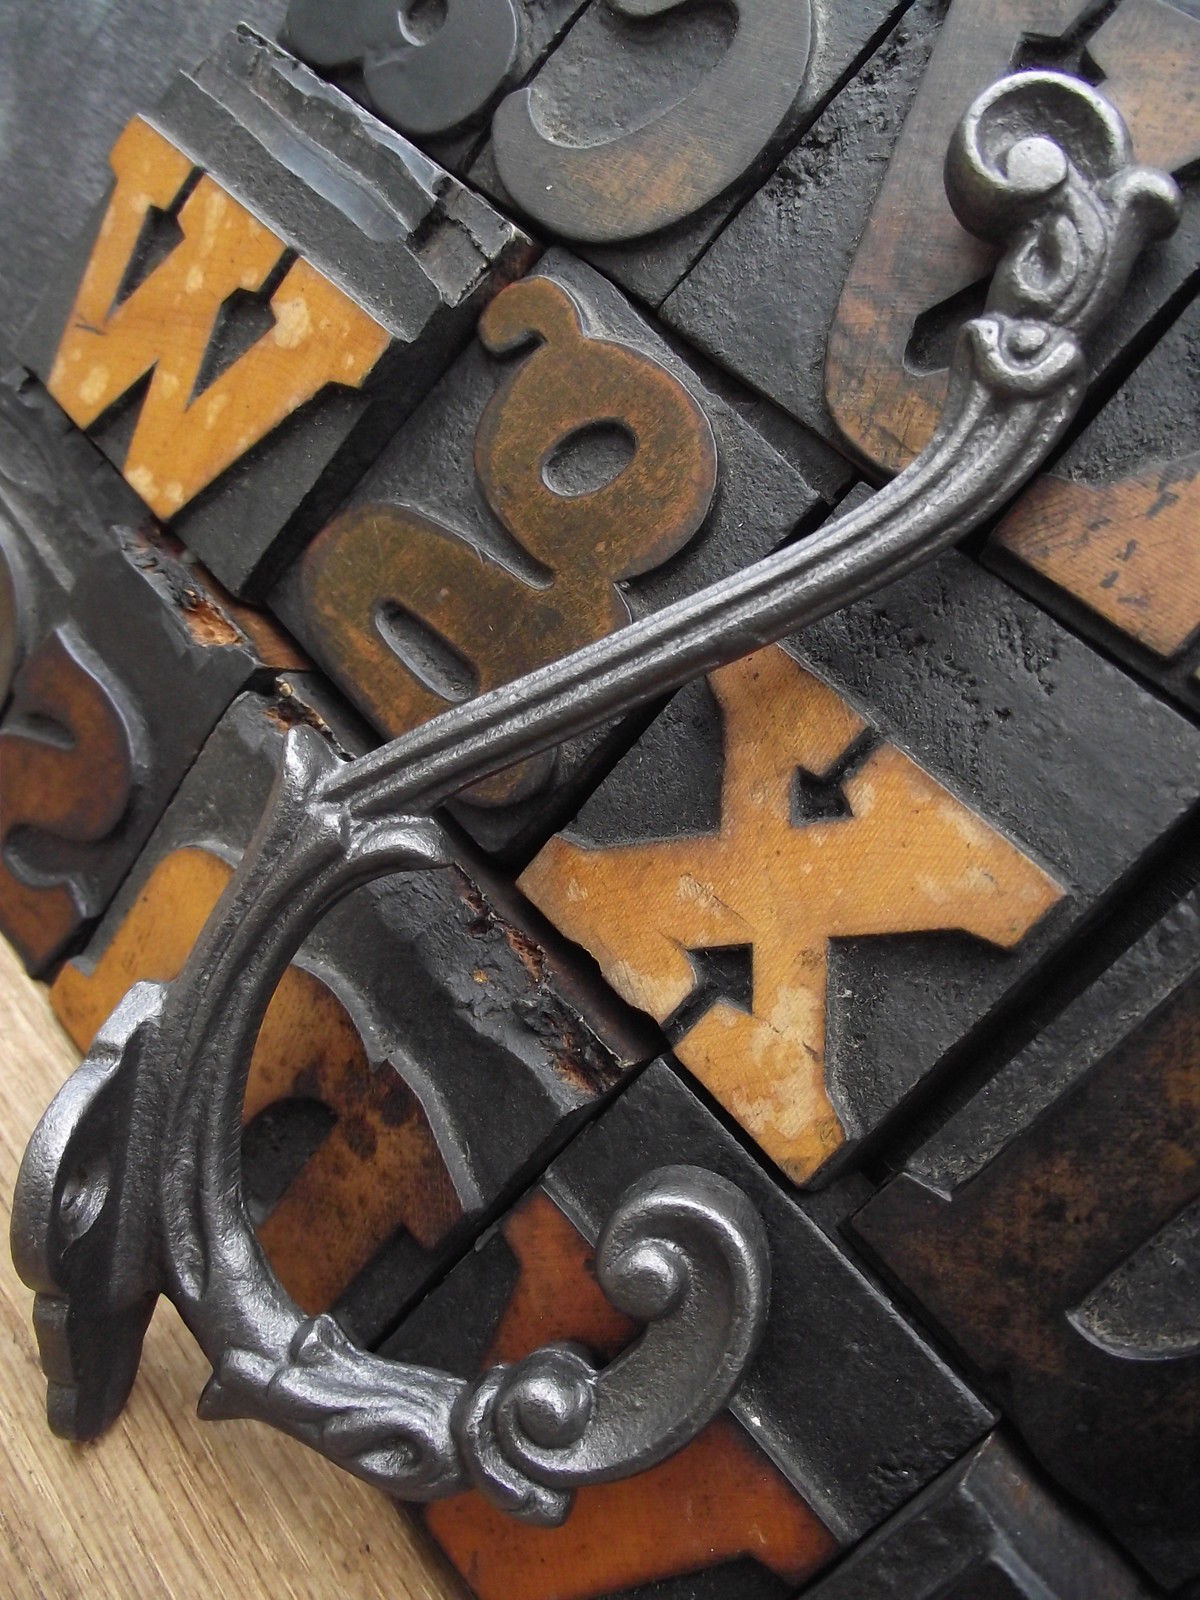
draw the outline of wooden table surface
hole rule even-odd
[[[70,1445],[50,1435],[44,1416],[45,1383],[38,1366],[31,1320],[32,1295],[15,1276],[7,1244],[12,1190],[21,1154],[38,1117],[78,1058],[49,1009],[43,989],[26,978],[7,946],[0,939],[0,1184],[5,1222],[0,1263],[0,1594],[4,1596],[140,1600],[144,1597],[328,1597],[332,1600],[461,1600],[464,1592],[413,1526],[381,1496],[291,1441],[253,1423],[200,1424],[194,1406],[209,1369],[172,1307],[162,1301],[149,1331],[139,1376],[125,1413],[106,1437],[86,1446]]]

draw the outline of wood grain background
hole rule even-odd
[[[293,1442],[252,1423],[200,1424],[194,1406],[209,1369],[172,1307],[162,1301],[149,1333],[139,1377],[126,1412],[107,1436],[88,1446],[71,1446],[51,1436],[44,1418],[44,1391],[30,1319],[32,1296],[14,1274],[7,1243],[13,1184],[26,1141],[50,1098],[79,1058],[50,1012],[43,989],[26,979],[10,949],[0,939],[0,1198],[5,1215],[0,1270],[0,1587],[3,1596],[140,1600],[144,1597],[335,1597],[339,1600],[461,1600],[466,1593],[415,1528],[379,1495]]]

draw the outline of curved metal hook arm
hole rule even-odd
[[[1079,408],[1088,372],[1083,347],[1125,288],[1134,261],[1147,242],[1174,230],[1182,200],[1171,177],[1133,164],[1129,136],[1117,111],[1082,81],[1049,71],[1004,77],[975,100],[958,126],[945,162],[947,194],[965,227],[1007,248],[994,274],[986,311],[963,326],[955,353],[946,407],[933,440],[915,461],[864,505],[797,543],[566,658],[454,708],[332,775],[327,791],[366,815],[426,810],[464,787],[774,640],[892,581],[963,537],[1006,502],[1047,457]]]
[[[80,1438],[102,1430],[125,1402],[156,1295],[170,1296],[213,1364],[204,1414],[259,1416],[399,1497],[430,1498],[475,1485],[515,1515],[550,1523],[566,1516],[573,1487],[645,1469],[688,1442],[731,1397],[755,1352],[767,1316],[770,1265],[761,1222],[741,1193],[713,1175],[682,1167],[651,1174],[624,1196],[600,1240],[597,1269],[606,1294],[647,1328],[640,1341],[599,1372],[574,1348],[554,1345],[471,1385],[446,1373],[386,1361],[355,1348],[329,1317],[306,1318],[274,1278],[246,1217],[240,1194],[240,1112],[253,1044],[279,978],[317,920],[356,885],[388,872],[422,869],[443,859],[442,833],[426,812],[452,792],[761,645],[893,579],[963,535],[1001,505],[1045,457],[1077,409],[1085,385],[1084,341],[1121,291],[1140,247],[1176,222],[1180,196],[1169,178],[1132,165],[1128,137],[1116,112],[1089,86],[1053,73],[1024,73],[1002,80],[973,103],[955,135],[946,165],[949,195],[966,225],[1007,245],[985,310],[961,335],[945,414],[929,449],[867,505],[792,548],[550,667],[456,709],[364,759],[342,763],[311,729],[293,729],[268,812],[179,978],[169,986],[140,985],[125,998],[31,1138],[13,1205],[13,1252],[22,1278],[38,1291],[35,1312],[53,1427]]]

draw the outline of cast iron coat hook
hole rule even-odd
[[[291,730],[268,812],[179,977],[169,985],[139,983],[121,1003],[34,1133],[18,1176],[11,1237],[18,1272],[37,1293],[34,1313],[55,1431],[86,1438],[103,1430],[125,1404],[157,1295],[172,1299],[214,1367],[200,1405],[205,1416],[252,1416],[273,1424],[399,1498],[430,1499],[475,1486],[513,1515],[550,1524],[566,1518],[575,1486],[637,1473],[681,1448],[727,1403],[757,1351],[769,1305],[769,1253],[762,1223],[742,1192],[698,1168],[662,1168],[631,1187],[607,1222],[596,1254],[599,1282],[619,1309],[648,1325],[640,1340],[600,1371],[572,1346],[550,1346],[470,1384],[445,1372],[383,1360],[354,1346],[329,1316],[305,1317],[274,1277],[245,1214],[240,1187],[240,1113],[252,1048],[274,988],[305,937],[329,907],[366,880],[440,863],[445,846],[430,809],[460,789],[769,642],[895,579],[957,540],[999,508],[1049,454],[1085,393],[1084,340],[1106,317],[1144,243],[1176,225],[1181,198],[1169,177],[1135,165],[1121,118],[1095,89],[1061,74],[1029,71],[1002,79],[973,102],[953,137],[946,164],[947,191],[964,226],[1005,247],[985,311],[960,333],[945,412],[928,449],[868,503],[787,550],[558,662],[452,710],[366,757],[345,762],[306,725]]]

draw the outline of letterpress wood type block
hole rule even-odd
[[[731,1406],[677,1456],[629,1480],[583,1488],[560,1529],[523,1528],[472,1493],[426,1509],[425,1524],[482,1600],[599,1600],[599,1596],[779,1600],[891,1513],[974,1442],[987,1427],[988,1413],[859,1272],[846,1255],[739,1146],[664,1063],[656,1063],[571,1145],[505,1220],[412,1314],[383,1349],[405,1360],[449,1362],[465,1377],[550,1340],[569,1339],[607,1357],[628,1343],[637,1330],[602,1294],[589,1268],[600,1227],[627,1186],[659,1166],[682,1162],[720,1173],[748,1195],[765,1222],[771,1257],[771,1308],[762,1346]]]
[[[1137,158],[1183,175],[1185,220],[1174,236],[1152,248],[1092,354],[1095,374],[1109,383],[1137,359],[1147,328],[1194,281],[1200,242],[1200,192],[1188,176],[1200,155],[1200,121],[1194,112],[1200,75],[1200,14],[1171,0],[1121,0],[1115,8],[1071,0],[916,0],[870,61],[730,224],[662,308],[667,322],[800,420],[883,471],[897,470],[927,442],[945,397],[950,352],[961,321],[981,306],[996,255],[960,227],[945,196],[941,167],[951,130],[974,94],[1013,64],[1079,68],[1110,95],[1129,123]]]
[[[794,1182],[828,1173],[960,1053],[1157,842],[1197,804],[1197,733],[1184,721],[967,558],[954,554],[788,641],[736,663],[681,692],[519,881],[555,925],[591,952],[616,990],[659,1020],[678,1057]]]
[[[1200,513],[1200,301],[1194,302],[1069,450],[1018,499],[993,535],[986,559],[1011,580],[1130,662],[1135,668],[1192,705],[1199,706],[1200,558],[1195,534]]]
[[[562,252],[551,252],[533,274],[507,287],[486,309],[475,340],[395,438],[352,496],[271,594],[272,606],[380,731],[396,735],[462,699],[522,675],[769,552],[821,506],[816,490],[733,405],[716,395],[600,275]],[[570,811],[613,739],[594,734],[498,779],[452,808],[479,843],[524,859]]]
[[[1101,1519],[1158,1582],[1171,1589],[1200,1575],[1200,1469],[1194,1448],[1200,1425],[1200,1362],[1196,1342],[1200,1237],[1200,892],[1192,891],[943,1126],[851,1223],[853,1232],[969,1363],[1058,1484]]]
[[[12,627],[0,626],[7,702],[0,728],[0,926],[32,971],[45,971],[83,937],[130,867],[207,734],[242,687],[298,660],[294,647],[276,626],[225,600],[198,569],[178,560],[178,547],[154,537],[150,515],[99,453],[65,421],[34,383],[15,380],[0,386],[0,561]]]
[[[403,1306],[460,1249],[505,1190],[560,1142],[638,1056],[639,1040],[623,1025],[622,1008],[598,983],[587,984],[520,920],[512,888],[460,860],[456,866],[378,882],[351,895],[321,923],[281,982],[259,1038],[245,1101],[245,1182],[259,1234],[288,1290],[312,1313],[330,1307],[363,1339],[381,1336]],[[55,1010],[82,1049],[133,982],[174,977],[238,861],[267,799],[288,726],[303,719],[343,745],[356,746],[362,734],[311,680],[295,676],[282,696],[240,696],[215,730],[85,951],[61,971],[50,994]]]
[[[834,1573],[803,1592],[812,1600],[1149,1600],[1151,1590],[1118,1553],[1035,1478],[999,1436],[993,1436],[928,1488],[853,1551]]]
[[[283,41],[303,59],[435,157],[446,169],[464,174],[486,136],[491,112],[502,94],[534,73],[587,0],[449,0],[439,25],[427,34],[413,12],[379,0],[345,0],[335,7],[326,0],[290,0]]]
[[[257,27],[269,34],[284,15],[287,0],[205,0],[200,6],[173,0],[88,0],[86,13],[74,5],[47,5],[41,0],[6,0],[0,8],[0,97],[6,110],[0,146],[0,214],[6,221],[0,236],[0,341],[12,347],[62,258],[64,240],[73,238],[111,176],[108,159],[115,140],[132,115],[158,99],[176,72],[200,61],[239,20],[249,14]]]
[[[466,339],[491,292],[530,257],[524,236],[422,154],[280,50],[241,27],[201,66],[177,79],[155,111],[130,121],[111,152],[114,185],[26,334],[20,353],[75,422],[89,431],[145,501],[238,594],[263,584],[319,525]]]
[[[908,1],[900,0],[738,0],[732,18],[710,9],[593,0],[526,87],[502,100],[492,121],[492,138],[469,169],[469,177],[506,208],[516,207],[542,236],[570,240],[609,276],[645,302],[658,306],[735,211],[740,199],[758,185]]]

